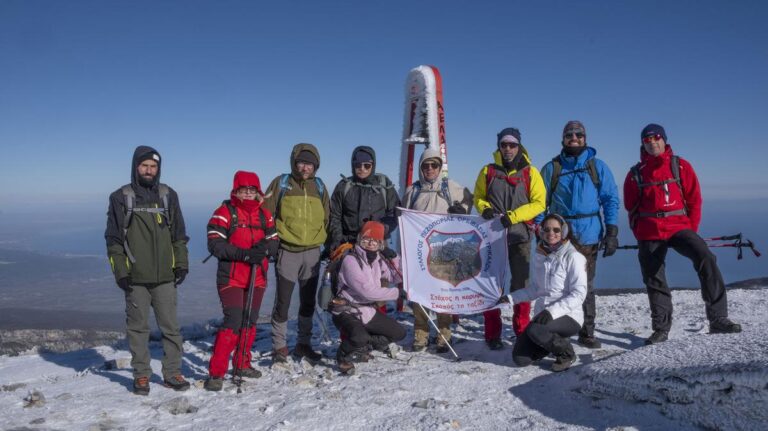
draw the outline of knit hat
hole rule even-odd
[[[501,132],[497,134],[497,146],[502,142],[510,142],[514,143],[521,144],[521,135],[519,130],[515,128],[504,128]]]
[[[310,163],[317,167],[319,163],[318,158],[312,152],[307,150],[303,150],[296,156],[295,161],[296,162]]]
[[[667,143],[667,136],[663,127],[657,124],[651,123],[644,128],[641,133],[641,140],[649,136],[655,135],[659,135],[663,138],[665,143]]]
[[[563,130],[563,137],[567,134],[574,133],[579,133],[583,134],[586,139],[586,130],[583,124],[579,121],[575,120],[572,120],[567,122]]]
[[[375,221],[367,221],[363,226],[360,232],[359,237],[361,238],[365,237],[369,238],[383,242],[385,234],[385,227],[382,223]]]
[[[373,163],[373,159],[371,155],[366,151],[357,151],[354,155],[354,157],[352,161],[353,165],[360,163]]]
[[[137,158],[136,166],[137,164],[137,166],[143,162],[144,161],[149,160],[153,160],[159,164],[161,160],[159,154],[155,152],[146,152]]]

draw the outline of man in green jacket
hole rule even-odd
[[[148,395],[151,374],[149,344],[149,307],[153,308],[158,326],[163,336],[163,347],[162,372],[165,386],[181,392],[190,386],[181,373],[182,340],[176,314],[177,293],[176,287],[182,283],[188,272],[187,247],[188,238],[185,231],[185,225],[176,192],[168,186],[160,183],[161,156],[154,148],[139,145],[134,152],[131,171],[131,182],[110,194],[105,236],[109,260],[118,286],[125,293],[127,337],[132,357],[135,394]]]
[[[265,205],[275,218],[280,244],[276,262],[277,286],[271,323],[272,327],[273,362],[286,362],[289,351],[287,345],[287,324],[289,307],[294,287],[298,281],[300,299],[297,342],[293,354],[299,358],[304,357],[313,362],[319,361],[322,356],[311,349],[311,341],[320,263],[321,246],[326,242],[329,213],[329,199],[327,190],[321,180],[315,176],[320,164],[319,152],[314,145],[301,143],[294,146],[290,156],[291,173],[278,176],[270,184],[267,190]]]

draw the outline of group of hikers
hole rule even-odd
[[[577,343],[590,349],[602,346],[595,336],[596,311],[594,281],[598,251],[608,258],[618,249],[619,194],[612,172],[587,143],[586,127],[579,121],[568,121],[563,130],[561,152],[539,170],[533,166],[517,128],[504,128],[497,136],[493,162],[480,169],[473,191],[441,175],[443,160],[438,150],[427,148],[419,159],[419,180],[405,190],[401,201],[390,178],[376,171],[376,156],[372,147],[355,147],[351,157],[352,176],[344,177],[330,193],[317,175],[321,158],[316,146],[304,143],[294,146],[290,156],[290,172],[277,176],[264,191],[257,173],[237,171],[229,198],[214,211],[207,225],[208,250],[218,261],[216,284],[224,316],[215,338],[205,389],[220,391],[231,361],[233,375],[249,378],[262,376],[251,364],[251,349],[256,336],[256,322],[266,287],[269,262],[275,262],[276,293],[271,317],[272,361],[287,362],[290,355],[316,363],[323,357],[311,345],[321,261],[336,262],[335,295],[328,308],[342,338],[335,358],[340,372],[353,374],[356,363],[370,361],[372,349],[393,353],[407,334],[404,326],[387,314],[381,303],[402,297],[398,289],[389,287],[401,281],[399,257],[387,244],[397,225],[397,207],[442,214],[469,214],[473,206],[483,219],[498,219],[506,229],[511,282],[508,295],[502,294],[497,303],[513,305],[514,363],[523,367],[552,354],[552,371],[567,370],[577,358],[569,338],[578,334]],[[131,183],[111,193],[105,235],[110,263],[118,285],[125,293],[127,336],[132,358],[134,394],[150,393],[149,310],[152,306],[162,337],[162,373],[165,386],[181,391],[191,386],[181,373],[182,338],[176,316],[177,288],[188,274],[187,235],[177,193],[160,181],[161,155],[152,147],[140,146],[135,151],[131,167]],[[671,292],[665,277],[665,256],[670,247],[692,261],[699,277],[710,333],[739,333],[742,327],[728,319],[726,289],[714,256],[698,233],[702,202],[698,179],[689,162],[673,154],[663,126],[651,123],[641,131],[640,162],[629,170],[624,182],[624,204],[639,248],[638,257],[650,304],[652,331],[645,344],[666,342],[672,323]],[[490,350],[503,349],[501,310],[497,307],[483,313],[485,342]],[[412,304],[414,316],[413,352],[425,351],[430,345],[429,317],[422,306]],[[437,312],[436,354],[446,353],[450,347],[452,315]],[[288,310],[295,285],[299,288],[298,332],[292,353],[288,346]],[[531,269],[531,246],[535,257]]]

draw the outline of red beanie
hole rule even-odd
[[[377,240],[383,242],[385,234],[385,227],[382,223],[375,221],[367,221],[363,226],[360,232],[360,236],[361,238],[365,237]]]

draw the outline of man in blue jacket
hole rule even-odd
[[[577,243],[575,248],[587,258],[588,292],[583,306],[584,322],[577,341],[583,346],[590,348],[598,348],[602,345],[594,336],[596,309],[594,289],[594,280],[598,249],[603,248],[603,258],[614,254],[618,245],[618,233],[617,220],[619,208],[618,190],[611,170],[603,161],[596,158],[596,150],[586,144],[586,129],[580,121],[570,121],[564,126],[561,153],[542,167],[541,172],[547,191],[547,209],[539,218],[547,214],[556,213],[562,215],[571,225],[572,233]]]

